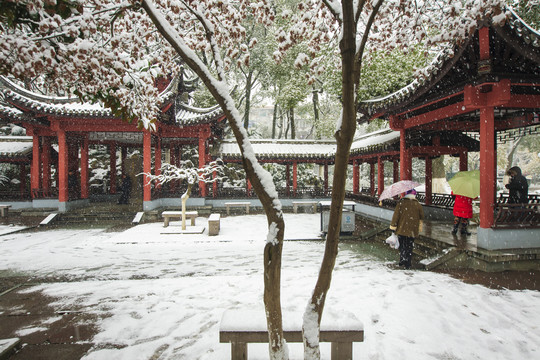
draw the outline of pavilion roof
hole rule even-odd
[[[359,107],[360,121],[365,121],[375,117],[388,118],[389,115],[400,113],[406,110],[429,103],[435,99],[442,98],[463,89],[464,84],[468,83],[473,85],[484,82],[497,81],[501,76],[512,78],[514,83],[540,82],[540,33],[529,26],[511,9],[506,8],[508,18],[502,26],[491,24],[490,47],[495,55],[489,64],[485,64],[480,61],[477,54],[478,31],[465,41],[444,47],[427,68],[412,82],[406,86],[388,95],[363,101]],[[523,87],[518,91],[523,92],[537,91],[532,87]],[[489,25],[480,22],[478,28]]]
[[[251,140],[251,144],[258,159],[262,161],[297,160],[303,161],[316,160],[324,160],[333,159],[336,149],[336,142],[323,140],[290,140],[265,139],[261,140]],[[239,147],[236,141],[223,141],[219,150],[224,161],[241,160],[241,155]]]
[[[5,99],[0,105],[0,116],[5,117],[14,121],[24,119],[29,120],[27,116],[23,116],[26,111],[18,109],[26,109],[31,112],[33,116],[40,115],[51,115],[67,117],[83,118],[114,118],[111,110],[100,103],[95,103],[81,102],[77,97],[62,97],[41,95],[23,88],[3,76],[0,76],[0,98]],[[161,101],[165,103],[175,102],[174,112],[171,117],[174,122],[180,126],[193,125],[200,123],[205,123],[217,119],[223,114],[219,107],[214,107],[206,109],[192,107],[175,100],[177,93],[178,83],[179,79],[175,78],[160,95]]]
[[[400,132],[389,129],[385,129],[362,135],[354,140],[351,146],[351,156],[360,154],[375,153],[382,152],[388,150],[393,147],[400,142]]]
[[[31,136],[0,136],[0,158],[5,159],[28,159],[32,154],[32,148],[33,144]]]

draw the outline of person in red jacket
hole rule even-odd
[[[461,234],[468,235],[472,235],[467,229],[469,223],[469,219],[472,218],[473,213],[472,204],[473,199],[465,196],[455,195],[452,191],[452,195],[455,196],[455,200],[453,209],[454,221],[454,226],[452,232],[455,235],[458,231],[461,224]]]

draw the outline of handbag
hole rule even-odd
[[[392,235],[388,237],[385,241],[386,243],[390,245],[391,248],[398,249],[399,247],[399,243],[398,236],[394,233],[392,233]]]

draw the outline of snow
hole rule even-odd
[[[42,277],[67,278],[66,282],[48,283],[26,288],[26,292],[42,291],[58,300],[52,305],[59,310],[78,311],[96,316],[98,332],[92,340],[95,345],[83,359],[192,359],[219,360],[230,359],[230,344],[219,344],[219,329],[224,310],[263,309],[263,250],[266,238],[267,221],[264,215],[222,217],[220,234],[209,238],[206,232],[199,235],[164,235],[162,223],[142,224],[121,232],[109,232],[104,229],[55,229],[39,228],[31,232],[19,232],[0,236],[0,269]],[[540,357],[540,291],[495,290],[464,283],[447,275],[425,271],[392,270],[386,262],[365,251],[365,245],[348,242],[340,244],[332,285],[326,300],[325,313],[350,312],[364,324],[365,341],[353,344],[354,359],[532,359]],[[282,270],[282,305],[288,321],[300,322],[312,293],[324,251],[324,242],[291,239],[318,239],[321,217],[317,214],[285,214],[284,216],[286,225]],[[268,359],[268,344],[249,345],[250,359]],[[303,359],[303,344],[288,344],[292,359]],[[322,359],[330,359],[330,344],[321,343]],[[33,325],[36,331],[51,324],[52,320]],[[206,225],[205,218],[198,217],[197,226]],[[179,227],[179,222],[171,222],[170,227]]]

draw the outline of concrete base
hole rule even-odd
[[[493,229],[489,228],[487,229],[478,227],[477,244],[478,248],[489,250],[515,249],[534,248],[540,248],[540,228],[530,229]]]

